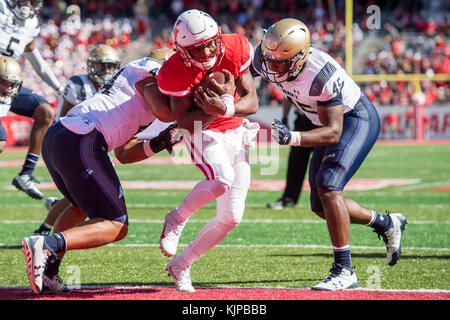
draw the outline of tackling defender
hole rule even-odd
[[[162,93],[169,95],[172,113],[180,128],[185,129],[184,140],[193,161],[199,170],[204,174],[206,179],[198,183],[178,207],[167,214],[160,240],[160,246],[164,254],[170,257],[176,254],[179,238],[187,221],[192,214],[206,204],[216,199],[216,216],[202,228],[197,237],[183,252],[173,257],[168,264],[166,269],[175,282],[176,290],[195,292],[190,276],[190,266],[209,250],[225,238],[228,233],[241,222],[245,207],[245,201],[250,183],[250,167],[247,154],[247,148],[253,145],[259,126],[241,117],[257,112],[258,102],[255,86],[249,69],[253,55],[253,48],[246,38],[237,34],[222,34],[219,26],[207,13],[197,10],[188,10],[179,15],[174,25],[173,30],[177,52],[162,67],[158,75],[158,85]],[[195,89],[207,73],[216,71],[225,71],[227,80],[225,84],[216,86],[221,96],[209,90]],[[195,130],[195,123],[201,123],[199,130]]]
[[[56,114],[55,121],[66,115],[68,111],[78,104],[94,95],[97,90],[104,84],[120,69],[121,63],[120,58],[116,51],[110,45],[101,44],[95,46],[89,51],[87,61],[87,74],[83,74],[72,76],[67,82],[59,101]],[[59,200],[53,196],[46,199],[45,204],[49,211],[45,219],[38,229],[34,231],[33,235],[48,235],[56,220],[60,213],[70,205],[70,201],[65,198]]]
[[[310,34],[307,26],[299,20],[289,18],[278,21],[267,30],[260,45],[256,48],[253,66],[260,75],[277,85],[282,91],[319,128],[307,131],[291,131],[278,120],[274,120],[272,127],[272,134],[275,140],[282,145],[314,147],[313,155],[310,161],[309,178],[311,189],[310,203],[312,211],[326,220],[334,252],[334,262],[330,271],[330,275],[311,289],[320,290],[340,290],[358,287],[358,281],[351,264],[349,237],[349,223],[365,224],[371,226],[377,234],[382,236],[387,246],[387,262],[390,266],[397,264],[401,251],[401,236],[407,222],[405,216],[400,213],[386,215],[364,208],[354,201],[343,196],[344,187],[360,166],[378,138],[380,127],[380,121],[376,109],[356,84],[332,57],[317,49],[310,47]]]
[[[7,57],[16,58],[22,55],[29,61],[36,72],[48,85],[60,94],[62,89],[58,80],[35,46],[35,40],[40,30],[37,16],[42,6],[42,0],[0,0],[0,54]],[[30,134],[29,146],[27,155],[21,171],[12,179],[12,184],[18,189],[35,199],[42,199],[43,195],[36,186],[33,174],[36,164],[40,156],[42,142],[45,132],[52,123],[55,113],[53,109],[45,98],[22,86],[19,92],[12,102],[9,110],[4,109],[0,117],[5,116],[8,111],[34,119]],[[0,153],[4,150],[6,143],[6,133],[0,122]]]
[[[43,142],[43,158],[56,185],[61,193],[71,202],[71,206],[63,212],[56,222],[52,236],[33,236],[22,238],[22,251],[26,257],[27,273],[33,292],[40,293],[44,291],[59,292],[67,290],[58,275],[61,260],[67,250],[87,249],[102,246],[124,238],[128,231],[128,217],[124,196],[120,182],[108,155],[109,151],[118,148],[116,155],[125,163],[144,159],[164,149],[171,149],[176,142],[172,137],[173,125],[167,128],[151,141],[137,141],[134,137],[140,127],[145,126],[154,121],[155,117],[152,110],[160,108],[159,104],[168,100],[159,92],[156,82],[156,74],[161,65],[160,61],[146,57],[129,63],[121,69],[90,98],[74,107],[63,117],[48,129]],[[168,106],[162,106],[169,112]],[[90,220],[84,221],[87,215]]]

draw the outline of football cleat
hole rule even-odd
[[[58,198],[54,197],[47,197],[45,200],[44,205],[49,212],[55,204],[59,201]]]
[[[44,229],[38,228],[40,229],[35,230],[32,235],[33,236],[48,236],[50,233],[51,229]]]
[[[167,273],[168,271],[168,276],[171,276],[174,280],[175,284],[175,288],[180,291],[183,291],[192,293],[196,292],[192,284],[190,276],[190,266],[183,268],[176,264],[175,259],[174,257],[168,264],[166,268]]]
[[[44,236],[32,236],[23,238],[21,242],[22,246],[22,251],[26,258],[27,275],[32,289],[34,293],[38,294],[42,292],[43,286],[43,275],[46,265],[47,260],[50,253],[49,251],[44,249]]]
[[[70,292],[69,288],[65,285],[63,283],[59,276],[57,274],[55,275],[51,278],[49,277],[45,274],[44,273],[42,278],[43,282],[42,293],[51,293]]]
[[[33,198],[39,200],[43,198],[43,194],[39,191],[34,182],[39,182],[32,176],[27,174],[21,175],[18,174],[12,181],[12,185],[16,187],[19,190],[23,191],[28,195]]]
[[[401,240],[402,234],[406,227],[407,221],[405,216],[401,213],[393,213],[388,215],[390,216],[392,223],[392,227],[385,231],[381,232],[374,230],[378,235],[378,237],[382,237],[386,245],[387,251],[387,265],[394,266],[400,258],[402,245],[401,244]]]
[[[310,289],[315,290],[326,290],[331,291],[351,289],[357,288],[359,286],[355,271],[351,268],[346,266],[342,266],[333,262],[332,268],[330,270],[331,274],[320,283]]]
[[[162,251],[165,256],[170,257],[176,254],[178,244],[181,233],[187,221],[187,220],[183,221],[179,221],[176,209],[175,209],[167,213],[165,220],[164,225],[161,236],[159,241],[160,243],[160,247]]]
[[[289,199],[285,199],[281,198],[277,200],[277,201],[269,203],[265,206],[268,208],[276,210],[281,210],[284,208],[294,208],[296,205],[293,201],[288,198]]]

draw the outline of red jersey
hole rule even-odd
[[[235,80],[249,69],[253,56],[253,48],[247,38],[238,34],[223,34],[222,39],[225,50],[222,60],[214,66],[215,67],[207,72],[195,66],[188,68],[183,61],[180,52],[176,52],[163,64],[158,73],[158,85],[161,92],[167,95],[178,97],[192,96],[195,88],[206,75],[208,73],[228,69],[233,75]],[[205,129],[211,129],[219,131],[224,131],[237,128],[243,123],[243,117],[223,117],[219,116]],[[236,101],[240,98],[236,92],[233,100]]]

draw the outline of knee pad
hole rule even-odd
[[[218,180],[211,180],[209,181],[210,187],[210,191],[214,196],[219,197],[228,191],[231,187],[231,185],[222,181]]]

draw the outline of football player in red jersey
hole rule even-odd
[[[249,69],[253,56],[253,49],[247,38],[238,34],[222,34],[220,28],[214,19],[206,13],[198,10],[188,10],[179,15],[174,25],[173,32],[177,51],[161,68],[158,74],[158,85],[162,93],[170,96],[170,106],[178,126],[184,130],[184,140],[193,161],[199,170],[204,174],[206,179],[197,184],[178,207],[167,214],[160,240],[160,246],[164,254],[169,257],[176,254],[179,238],[188,218],[201,207],[213,200],[217,200],[217,214],[199,233],[196,239],[181,253],[173,258],[168,264],[166,269],[175,281],[176,290],[194,292],[190,276],[190,266],[206,252],[220,242],[242,220],[247,192],[250,184],[250,167],[246,150],[253,145],[259,128],[258,124],[249,122],[244,116],[255,113],[258,107],[258,100],[254,83]],[[207,74],[216,71],[225,71],[227,80],[222,86],[216,83],[217,93],[196,87]]]

